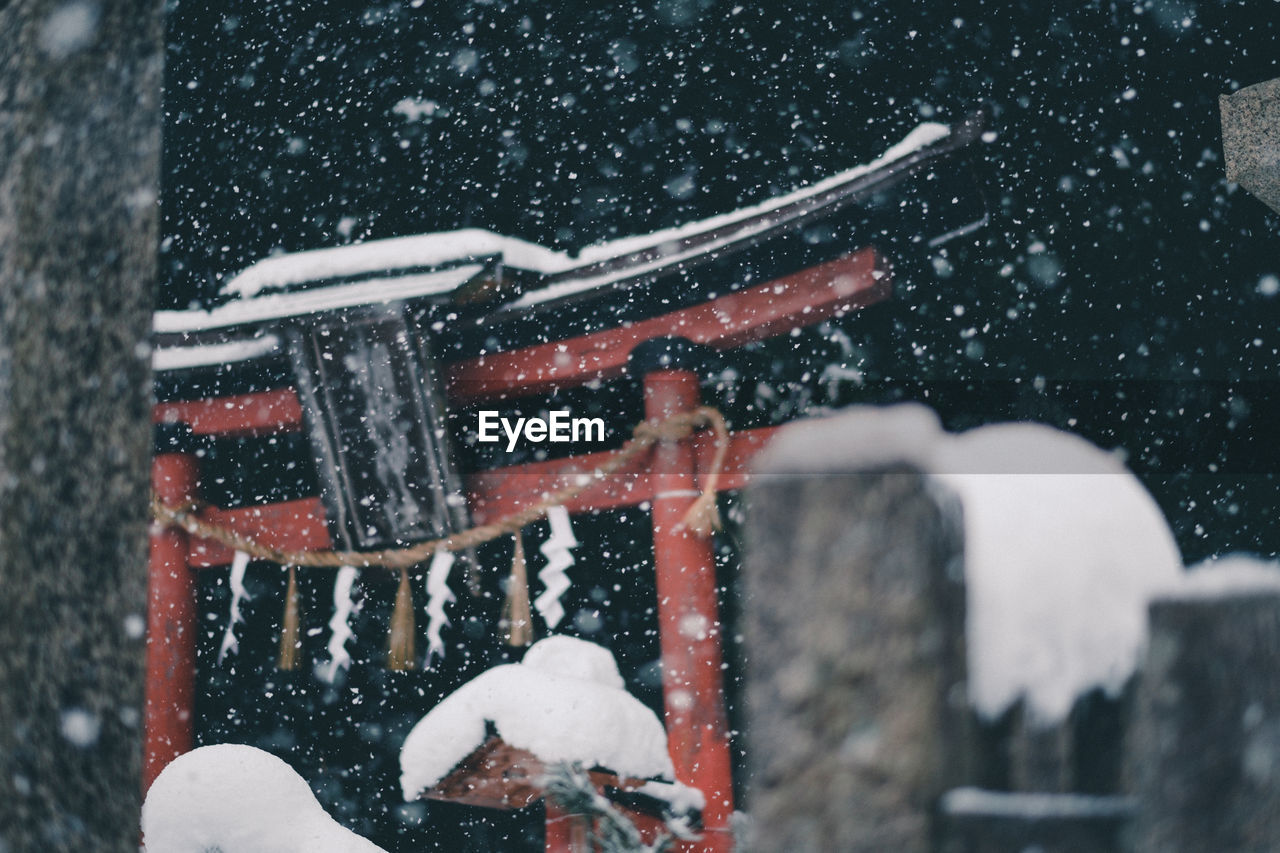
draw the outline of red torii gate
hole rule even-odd
[[[662,442],[609,477],[597,480],[565,506],[570,514],[651,503],[666,727],[677,780],[705,793],[704,840],[680,845],[684,851],[729,851],[732,811],[731,760],[722,686],[722,649],[712,544],[680,526],[686,511],[699,494],[715,450],[712,437],[702,432],[682,442]],[[799,272],[701,304],[613,329],[446,365],[448,401],[456,403],[540,393],[623,375],[633,349],[651,339],[677,336],[697,344],[726,349],[840,316],[886,298],[891,290],[888,269],[873,249],[864,249]],[[144,791],[169,761],[193,747],[197,613],[194,570],[230,564],[233,555],[226,545],[190,537],[180,529],[155,525],[151,535],[144,757]],[[256,435],[303,430],[303,412],[294,390],[286,389],[210,399],[160,403],[154,408],[155,423],[184,423],[195,435]],[[473,522],[493,522],[596,470],[618,450],[472,473],[465,482]],[[323,550],[333,547],[319,497],[233,510],[205,508],[200,517],[281,550]],[[678,361],[649,371],[644,377],[645,418],[655,422],[701,406],[698,373]],[[152,464],[153,491],[165,505],[186,506],[198,497],[198,462],[192,453],[160,451]],[[745,485],[750,459],[772,438],[773,427],[733,432],[718,488],[731,491]],[[570,822],[552,815],[547,821],[547,851],[574,851]]]

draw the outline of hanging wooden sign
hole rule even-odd
[[[446,437],[444,405],[426,331],[410,326],[402,302],[307,318],[308,322],[291,326],[287,334],[299,399],[303,407],[333,538],[350,549],[380,548],[443,536],[467,525],[465,501]]]

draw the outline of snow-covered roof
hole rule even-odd
[[[153,853],[206,853],[212,849],[232,853],[385,853],[379,847],[337,823],[320,805],[305,780],[281,759],[252,746],[223,744],[202,747],[178,757],[163,769],[147,793],[141,815],[144,849]]]
[[[408,734],[401,751],[401,785],[406,800],[412,800],[443,779],[461,761],[485,741],[488,721],[507,744],[533,753],[544,763],[562,762],[604,767],[623,776],[674,778],[665,731],[657,715],[627,692],[611,653],[596,644],[564,636],[552,636],[533,644],[521,663],[496,666],[461,687],[424,716]]]
[[[950,136],[951,130],[945,125],[925,122],[875,160],[762,203],[674,228],[598,243],[572,255],[476,228],[372,241],[340,247],[275,255],[259,261],[227,281],[221,293],[233,300],[211,311],[164,311],[156,313],[156,333],[191,332],[242,325],[358,305],[450,293],[491,264],[526,271],[547,281],[502,307],[506,310],[524,309],[666,269],[743,243],[837,203],[851,184]],[[301,292],[279,292],[313,283],[321,285]]]
[[[280,351],[282,342],[278,335],[265,334],[255,337],[199,346],[157,347],[152,352],[152,368],[156,371],[177,370],[196,367],[237,363],[269,355]]]
[[[480,264],[467,264],[419,274],[371,278],[356,282],[291,293],[270,294],[230,302],[208,311],[157,311],[154,316],[153,330],[158,333],[192,332],[231,327],[364,305],[384,304],[411,298],[451,292],[480,273],[485,267]]]
[[[809,186],[746,208],[649,234],[622,238],[587,247],[577,256],[578,268],[588,273],[581,276],[565,275],[566,280],[524,294],[506,307],[513,309],[530,307],[656,270],[745,241],[809,212],[802,204],[895,162],[949,135],[949,127],[935,123],[925,123],[916,127],[902,140],[873,161],[838,173]],[[616,266],[594,274],[587,272],[593,266],[610,267],[610,262],[634,255],[644,256],[635,263]],[[717,232],[704,242],[690,239],[710,232]]]
[[[458,264],[469,260],[499,258],[508,266],[549,274],[567,270],[572,264],[566,255],[514,238],[501,236],[482,229],[464,229],[452,231],[379,240],[333,248],[281,254],[258,261],[228,281],[221,290],[226,295],[251,299],[263,293],[310,282],[369,275],[398,269],[429,268]]]
[[[1146,640],[1146,608],[1151,597],[1175,583],[1182,573],[1181,556],[1158,505],[1117,457],[1076,436],[1034,423],[988,425],[956,435],[944,432],[934,412],[916,403],[889,407],[857,407],[845,415],[798,424],[783,432],[758,463],[769,471],[831,472],[873,469],[898,461],[933,475],[963,499],[970,701],[981,714],[994,719],[1022,697],[1034,722],[1048,723],[1063,719],[1079,696],[1095,687],[1118,692],[1137,668]]]

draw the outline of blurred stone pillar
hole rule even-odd
[[[1128,740],[1128,762],[1140,803],[1133,848],[1140,853],[1190,853],[1209,850],[1255,853],[1280,849],[1280,592],[1274,590],[1241,594],[1159,599],[1150,605],[1150,645],[1141,678],[1137,719]]]
[[[832,851],[923,853],[932,849],[932,816],[939,797],[963,775],[966,705],[962,529],[959,503],[934,480],[902,465],[873,471],[841,470],[840,460],[824,460],[825,471],[798,472],[780,457],[755,474],[748,492],[748,545],[745,558],[749,788],[746,805],[754,820],[753,849],[764,851]],[[812,453],[826,456],[831,448],[817,441]]]
[[[1220,96],[1220,105],[1226,178],[1239,184],[1274,210],[1280,211],[1280,77],[1241,89],[1233,94]]]
[[[162,6],[157,0],[17,0],[0,4],[0,850],[133,851],[138,850],[150,418],[149,332],[156,272],[163,41]]]

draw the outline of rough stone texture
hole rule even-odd
[[[1144,853],[1175,853],[1212,850],[1239,853],[1280,850],[1280,595],[1272,593],[1204,600],[1157,601],[1150,607],[1151,639],[1139,693],[1136,726],[1130,737],[1129,762],[1140,804],[1135,834],[1135,849]]]
[[[1273,209],[1280,212],[1280,78],[1241,89],[1232,95],[1220,95],[1220,105],[1226,178],[1239,184]]]
[[[1070,720],[1049,726],[1041,726],[1025,713],[1025,703],[1020,701],[1009,743],[1010,773],[1010,786],[1013,791],[1066,793],[1073,790],[1072,768],[1073,748]]]
[[[1116,795],[1125,791],[1123,761],[1125,735],[1132,717],[1137,678],[1132,678],[1119,696],[1112,696],[1100,688],[1078,697],[1068,718],[1047,728],[1027,717],[1025,700],[1020,700],[994,721],[975,714],[971,727],[974,739],[972,750],[973,771],[969,785],[991,791],[1101,795]]]
[[[749,490],[749,541],[745,560],[748,732],[751,787],[747,805],[755,820],[754,850],[929,851],[933,811],[940,793],[961,780],[967,715],[963,629],[964,604],[960,504],[924,475],[903,468],[876,472],[799,476],[777,471],[761,472]]]
[[[137,851],[139,835],[140,731],[143,680],[150,377],[146,348],[155,281],[162,41],[161,4],[152,0],[17,0],[0,4],[0,849],[8,851]]]

